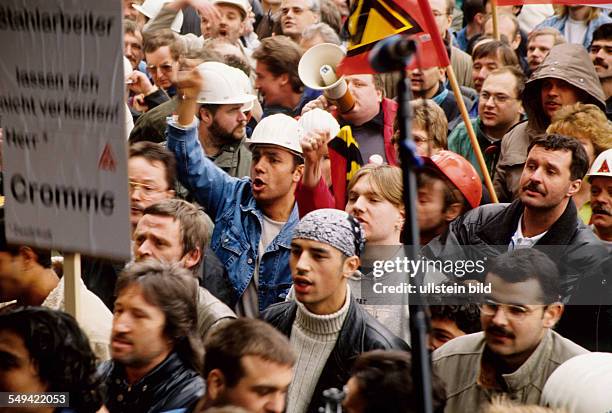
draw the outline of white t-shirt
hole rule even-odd
[[[516,249],[526,248],[530,248],[534,246],[547,232],[547,231],[532,237],[527,237],[523,236],[522,229],[522,224],[523,216],[522,214],[518,222],[517,228],[514,233],[508,248],[508,251],[512,251]]]
[[[235,309],[236,314],[240,317],[244,317],[259,318],[259,310],[257,289],[259,274],[259,266],[265,251],[269,245],[280,232],[286,222],[281,222],[275,221],[263,216],[263,225],[260,239],[258,247],[258,256],[255,264],[255,268],[253,276],[242,296],[238,302]]]
[[[581,21],[574,20],[568,17],[564,30],[564,36],[567,42],[573,44],[577,44],[582,45],[584,41],[585,35],[587,31],[587,26],[585,22]]]

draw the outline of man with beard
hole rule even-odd
[[[602,88],[606,97],[606,110],[608,119],[612,120],[612,23],[601,25],[593,34],[593,41],[590,47],[590,55],[601,83]]]
[[[205,84],[197,99],[197,103],[201,104],[198,110],[199,125],[198,130],[198,138],[207,156],[220,168],[231,176],[238,177],[248,176],[251,164],[251,153],[243,146],[242,141],[246,134],[247,117],[245,113],[250,110],[253,105],[254,95],[246,94],[240,83],[249,80],[240,70],[218,62],[205,62],[198,66],[198,70],[206,80]]]
[[[476,412],[495,396],[506,396],[521,404],[539,404],[542,389],[547,379],[560,364],[573,357],[588,351],[552,330],[563,313],[564,307],[559,300],[559,274],[554,262],[543,253],[533,249],[519,249],[499,255],[490,262],[484,285],[490,285],[491,289],[480,306],[483,332],[457,337],[433,352],[432,360],[434,372],[444,381],[447,397],[446,412]]]

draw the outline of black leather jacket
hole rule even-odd
[[[135,384],[129,385],[126,378],[123,366],[111,360],[102,364],[99,369],[105,387],[105,405],[110,413],[158,413],[176,409],[190,409],[204,393],[204,382],[197,372],[186,366],[174,351],[160,364]]]
[[[477,259],[483,256],[493,257],[506,252],[524,209],[523,205],[518,199],[510,204],[490,204],[473,209],[452,222],[447,232],[431,241],[422,251],[423,255],[429,258],[443,259],[447,257]],[[550,256],[557,265],[561,276],[561,285],[564,302],[568,302],[580,279],[600,272],[602,264],[608,255],[607,250],[588,227],[579,220],[574,202],[570,200],[564,212],[541,239],[534,246]],[[472,246],[472,248],[462,250],[461,246]]]
[[[356,359],[361,353],[377,349],[387,350],[392,349],[409,351],[409,346],[402,340],[394,335],[385,327],[372,317],[351,297],[351,301],[346,318],[334,347],[326,363],[313,393],[313,397],[306,412],[311,413],[318,413],[318,408],[324,406],[323,391],[332,387],[342,388],[350,377],[352,367]],[[296,315],[297,305],[295,301],[289,301],[271,305],[262,313],[261,317],[289,338]]]

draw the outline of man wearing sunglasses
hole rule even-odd
[[[588,351],[552,330],[562,315],[564,307],[560,300],[559,273],[555,263],[545,254],[535,249],[517,249],[498,256],[490,261],[484,283],[491,286],[491,291],[480,304],[482,332],[459,337],[448,342],[433,353],[432,360],[435,373],[445,381],[447,398],[447,412],[467,412],[480,411],[480,407],[491,401],[493,396],[503,395],[521,404],[539,404],[541,391],[548,377],[562,362]]]

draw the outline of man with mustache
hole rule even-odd
[[[591,187],[591,206],[592,210],[591,223],[595,233],[608,247],[612,253],[612,149],[608,149],[600,154],[595,161],[588,175],[587,174]]]
[[[599,27],[593,34],[593,40],[590,47],[590,55],[601,83],[606,99],[606,110],[608,119],[612,120],[612,23],[607,23]]]
[[[500,202],[510,202],[520,195],[520,179],[530,144],[539,136],[543,134],[551,122],[552,117],[561,107],[577,103],[593,103],[605,111],[605,98],[594,67],[582,45],[561,44],[553,47],[538,69],[533,73],[525,86],[521,102],[529,120],[518,124],[507,132],[502,139],[500,156],[497,164],[493,183]]]
[[[117,299],[115,305],[111,341],[111,360],[101,365],[99,369],[101,378],[106,387],[105,404],[110,412],[159,412],[191,408],[204,393],[204,384],[200,374],[202,370],[202,343],[196,332],[196,295],[197,283],[189,271],[176,265],[162,263],[154,259],[129,266],[117,280]]]
[[[484,283],[491,286],[491,293],[486,294],[480,308],[483,331],[455,338],[434,351],[432,358],[434,372],[444,380],[447,397],[446,412],[477,412],[495,396],[503,395],[521,404],[538,404],[546,380],[558,366],[568,359],[588,351],[552,330],[563,313],[564,305],[559,301],[560,295],[559,274],[555,263],[543,253],[534,249],[518,249],[498,256],[490,261]]]
[[[530,143],[526,161],[520,180],[520,197],[510,204],[489,204],[469,211],[452,222],[444,239],[444,249],[438,254],[438,258],[451,255],[461,246],[478,246],[479,254],[491,256],[500,255],[499,247],[509,251],[525,248],[541,248],[559,264],[562,298],[570,297],[577,282],[582,278],[599,273],[601,264],[608,254],[589,228],[578,218],[575,204],[571,199],[579,190],[584,176],[588,169],[588,158],[585,150],[579,140],[559,135],[546,135]],[[466,254],[477,254],[472,247]]]
[[[291,245],[290,265],[295,299],[270,306],[261,317],[287,336],[297,357],[295,368],[296,374],[288,392],[287,411],[294,413],[314,413],[325,404],[322,392],[331,387],[341,388],[349,378],[351,367],[360,353],[376,349],[387,349],[407,350],[408,346],[364,310],[351,294],[347,281],[359,267],[361,252],[365,242],[363,229],[357,220],[346,212],[334,209],[319,209],[306,215],[295,228]]]

